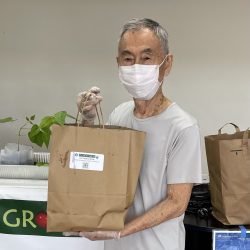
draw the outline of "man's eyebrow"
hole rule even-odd
[[[124,55],[122,56],[127,55],[132,55],[132,53],[128,50],[123,50],[121,53],[121,55]]]
[[[153,50],[151,48],[147,48],[143,50],[142,53],[153,54]]]
[[[141,53],[142,55],[144,53],[152,55],[153,54],[153,50],[150,48],[146,48],[142,50]],[[122,51],[121,54],[123,56],[128,55],[132,55],[134,54],[130,51],[126,49]]]

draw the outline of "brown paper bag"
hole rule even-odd
[[[210,182],[211,200],[213,208],[212,215],[221,222],[226,225],[233,225],[250,224],[250,148],[249,129],[244,132],[240,132],[239,128],[235,124],[231,123],[235,128],[237,133],[231,134],[221,134],[221,130],[225,125],[219,130],[217,135],[205,136],[205,142],[208,166],[209,172]]]
[[[47,209],[48,219],[47,232],[53,232],[102,230],[121,230],[124,226],[124,220],[128,208],[132,203],[136,188],[143,156],[145,133],[125,128],[110,126],[101,127],[58,126],[54,126],[52,130],[52,137],[49,169],[48,190],[48,205]]]

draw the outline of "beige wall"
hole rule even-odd
[[[173,69],[165,84],[165,91],[168,97],[177,102],[198,119],[200,124],[202,137],[208,134],[215,133],[222,124],[233,121],[238,124],[244,129],[250,126],[250,100],[249,96],[250,90],[250,31],[249,27],[250,19],[250,1],[246,0],[182,0],[139,0],[135,1],[60,0],[0,0],[0,117],[12,116],[18,119],[14,124],[0,125],[0,143],[1,147],[7,142],[16,140],[17,127],[23,123],[25,116],[35,114],[39,117],[61,110],[66,110],[74,115],[76,111],[75,104],[75,96],[81,90],[87,89],[93,85],[101,86],[104,98],[103,107],[106,119],[114,107],[129,98],[126,92],[120,84],[117,75],[117,68],[115,59],[118,34],[123,23],[133,17],[149,17],[157,20],[168,29],[170,37],[170,46],[174,56],[174,62]],[[204,173],[208,172],[204,153],[203,162]]]

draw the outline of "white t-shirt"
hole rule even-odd
[[[143,162],[133,204],[129,209],[126,220],[127,222],[144,213],[158,203],[166,198],[167,192],[167,184],[184,183],[201,183],[202,179],[201,168],[200,137],[197,122],[194,118],[180,108],[176,103],[172,103],[167,109],[158,115],[142,119],[135,117],[133,113],[134,107],[134,102],[130,101],[119,105],[111,114],[109,120],[109,124],[127,127],[146,132],[146,138]],[[164,222],[159,225],[128,236],[118,240],[109,240],[105,241],[105,250],[184,250],[185,242],[185,231],[183,222],[184,214],[179,217]]]

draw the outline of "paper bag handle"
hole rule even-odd
[[[238,126],[233,123],[228,123],[224,124],[218,131],[218,134],[221,134],[222,129],[227,125],[229,125],[229,124],[234,126],[234,127],[236,131],[236,132],[240,132],[240,130]]]
[[[249,126],[246,130],[247,131],[244,131],[243,137],[242,146],[248,147],[248,135],[250,128]]]
[[[98,119],[99,125],[100,127],[102,124],[102,128],[104,128],[104,121],[103,114],[101,106],[100,102],[99,104],[98,102],[99,112],[98,111],[97,106],[95,106],[96,111]],[[101,120],[100,122],[100,118],[101,116]],[[100,111],[100,115],[99,113]]]

